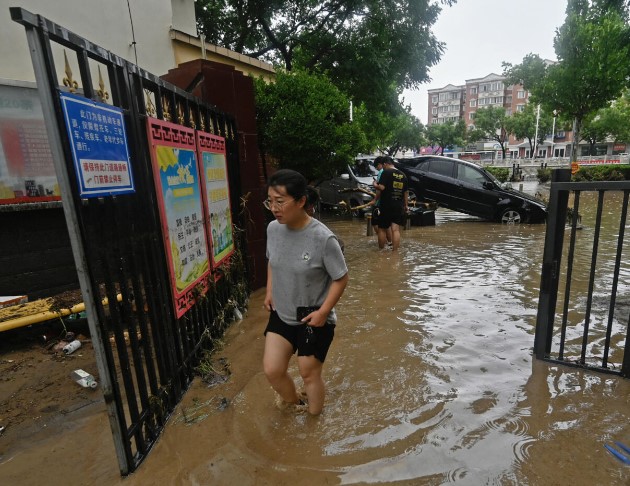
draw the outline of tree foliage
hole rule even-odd
[[[596,155],[595,146],[599,143],[606,142],[610,137],[615,141],[630,141],[630,94],[627,90],[623,96],[613,102],[608,106],[586,116],[583,121],[581,133],[581,140],[589,142],[589,146],[588,155]]]
[[[488,107],[476,110],[474,119],[475,129],[470,132],[469,137],[471,141],[476,141],[482,139],[492,140],[498,143],[502,152],[503,159],[505,159],[505,154],[509,136],[508,125],[508,118],[505,109],[502,107],[488,106]]]
[[[430,145],[440,147],[440,155],[443,155],[444,149],[451,149],[455,147],[464,145],[466,140],[466,128],[464,120],[460,119],[457,123],[452,121],[432,124],[427,127],[426,133],[426,137]]]
[[[535,148],[541,144],[546,140],[548,134],[552,134],[553,116],[548,115],[542,109],[539,117],[537,111],[537,107],[532,103],[528,103],[525,107],[524,111],[515,113],[506,119],[506,128],[508,132],[518,139],[522,139],[527,140],[530,148],[530,153],[532,157],[536,157]]]
[[[531,101],[540,103],[549,111],[558,110],[566,117],[573,118],[575,127],[574,136],[573,160],[577,157],[576,143],[581,137],[580,133],[582,124],[586,117],[619,97],[624,89],[629,86],[630,72],[630,27],[627,22],[628,15],[627,2],[615,0],[568,0],[565,23],[555,32],[554,47],[559,62],[544,67],[541,74],[540,59],[533,55],[525,58],[522,64],[508,68],[508,74],[521,80],[532,95]]]
[[[618,100],[613,101],[609,107],[600,111],[599,115],[603,118],[603,122],[607,129],[607,135],[617,141],[622,141],[626,142],[630,141],[630,92],[626,91]]]
[[[410,113],[410,107],[400,109],[397,115],[380,111],[375,113],[366,109],[365,105],[362,105],[355,110],[355,122],[359,124],[366,137],[368,147],[368,151],[378,151],[393,156],[400,150],[416,150],[425,143],[424,135],[424,127],[418,118]]]
[[[545,77],[548,63],[535,53],[530,53],[525,56],[520,64],[516,65],[506,62],[501,63],[504,69],[503,74],[506,78],[505,82],[508,84],[522,84],[525,89],[530,91]]]
[[[208,41],[243,54],[268,61],[289,71],[296,68],[325,74],[358,105],[363,102],[372,110],[388,111],[398,106],[398,94],[405,88],[413,88],[429,80],[428,69],[439,61],[444,47],[429,30],[437,19],[442,4],[451,5],[456,0],[442,0],[438,3],[425,0],[196,0],[195,4],[199,31],[205,35]]]
[[[275,83],[267,83],[261,79],[256,80],[256,102],[259,139],[263,158],[273,158],[280,168],[291,168],[300,172],[309,180],[328,177],[353,159],[356,154],[362,152],[366,145],[364,136],[358,125],[349,121],[349,100],[326,77],[295,71],[290,73],[278,72]]]
[[[610,132],[610,128],[608,124],[608,120],[605,111],[607,110],[601,110],[595,113],[587,115],[582,122],[581,135],[580,134],[581,140],[587,141],[589,145],[588,155],[596,155],[595,146],[597,144],[606,141]]]

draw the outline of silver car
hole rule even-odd
[[[361,206],[369,202],[374,197],[366,192],[374,193],[374,189],[373,182],[378,172],[368,160],[357,160],[355,163],[347,166],[347,170],[330,179],[323,181],[316,186],[319,192],[321,205],[325,207],[338,209],[343,207],[350,208]],[[366,212],[365,208],[352,211],[353,216],[359,216]]]

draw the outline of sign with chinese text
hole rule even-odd
[[[57,180],[40,102],[36,87],[27,83],[3,81],[0,84],[0,204],[10,204],[55,201],[60,201],[60,190]]]
[[[211,252],[213,269],[219,265],[234,252],[234,246],[228,174],[226,159],[225,138],[197,131],[197,142],[202,176],[203,192],[207,214],[210,224],[206,226],[208,237],[211,242]]]
[[[571,165],[571,174],[576,174],[580,169],[580,167],[578,163],[576,162],[572,162]]]
[[[146,121],[151,151],[152,165],[162,225],[165,251],[167,257],[176,314],[179,319],[193,304],[198,293],[197,284],[202,285],[202,294],[207,290],[206,277],[210,270],[200,182],[196,154],[195,135],[192,129],[155,119],[150,118]]]
[[[74,165],[81,197],[99,197],[117,195],[135,192],[129,157],[123,114],[119,108],[67,93],[60,93],[60,99],[72,152]]]

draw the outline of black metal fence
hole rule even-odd
[[[535,357],[551,362],[630,377],[630,268],[625,235],[630,189],[630,182],[570,182],[570,170],[554,170],[551,188],[535,340]],[[587,212],[590,216],[588,222],[582,219]],[[565,244],[565,235],[568,231],[568,249]],[[583,198],[588,201],[588,206],[582,203]]]
[[[121,473],[128,474],[136,468],[151,449],[170,415],[191,383],[202,349],[211,347],[213,339],[221,335],[237,307],[243,307],[248,294],[245,264],[242,255],[245,243],[242,232],[235,228],[236,251],[229,263],[216,270],[208,280],[210,291],[178,320],[174,313],[151,164],[149,144],[146,133],[146,117],[155,117],[226,137],[232,217],[237,227],[244,227],[239,218],[240,195],[236,127],[232,118],[152,74],[50,21],[20,8],[11,8],[11,17],[25,27],[59,182],[76,265],[90,325],[101,385],[108,410]],[[107,102],[123,110],[136,191],[128,195],[81,199],[73,172],[70,142],[65,132],[59,91],[70,91],[96,101]],[[63,80],[59,80],[53,49],[62,49],[69,60],[65,62]],[[78,65],[78,76],[72,72],[71,65]]]

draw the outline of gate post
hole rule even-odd
[[[552,171],[552,179],[544,250],[539,299],[534,345],[534,354],[537,359],[543,359],[548,356],[551,350],[551,344],[554,319],[556,308],[562,252],[569,193],[568,190],[559,190],[553,187],[555,183],[564,182],[570,182],[571,176],[571,169],[557,169]]]
[[[628,325],[625,343],[624,352],[624,356],[622,364],[621,372],[621,376],[626,378],[630,378],[630,322]]]

